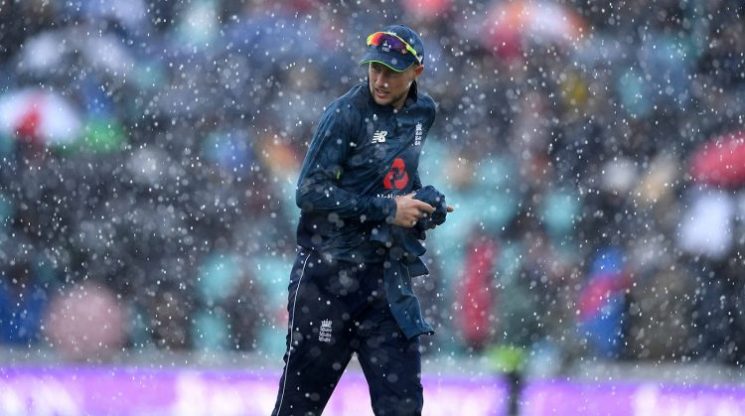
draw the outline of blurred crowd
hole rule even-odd
[[[438,118],[424,148],[420,170],[424,183],[439,187],[457,211],[426,240],[432,275],[414,283],[437,333],[422,344],[426,354],[483,355],[501,347],[520,348],[544,371],[582,360],[714,361],[741,366],[745,357],[745,192],[745,7],[738,1],[629,0],[604,6],[577,0],[511,1],[409,0],[370,2],[271,1],[33,0],[0,4],[0,345],[49,351],[68,359],[84,360],[129,351],[247,351],[279,358],[285,346],[287,285],[295,248],[294,180],[323,106],[367,76],[358,64],[367,34],[393,21],[408,24],[420,32],[425,42],[425,72],[419,83],[439,104]]]

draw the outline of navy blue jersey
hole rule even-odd
[[[429,96],[418,91],[415,82],[411,87],[406,102],[399,111],[390,106],[380,106],[374,101],[366,81],[354,87],[344,95],[332,102],[324,112],[310,144],[298,181],[296,203],[302,209],[297,233],[298,245],[308,249],[313,249],[339,260],[369,263],[383,261],[386,250],[369,238],[377,226],[394,220],[396,206],[392,197],[422,188],[418,173],[418,164],[422,146],[435,118],[435,103]]]

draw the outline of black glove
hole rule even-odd
[[[429,204],[435,208],[434,212],[421,219],[417,223],[416,228],[420,231],[425,231],[433,228],[445,222],[447,214],[447,206],[444,194],[440,193],[437,189],[430,185],[428,185],[415,192],[414,198],[420,200]]]

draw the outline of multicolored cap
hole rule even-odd
[[[392,25],[384,28],[380,31],[372,34],[368,36],[366,42],[368,46],[367,50],[359,64],[366,64],[374,62],[380,63],[388,67],[397,72],[402,72],[414,64],[423,64],[424,56],[424,50],[422,41],[416,32],[407,26],[401,25]]]

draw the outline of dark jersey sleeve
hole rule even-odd
[[[422,188],[423,187],[418,170],[414,174],[414,180],[412,190],[415,191],[416,191]]]
[[[429,115],[426,129],[427,135],[425,135],[425,139],[426,138],[431,128],[434,123],[436,115],[436,106],[434,102],[431,98],[427,97],[430,103]],[[418,168],[414,175],[414,179],[413,190],[415,191],[421,189],[423,186],[419,172]]]
[[[341,218],[357,217],[362,221],[381,221],[395,217],[396,204],[391,198],[360,195],[338,186],[350,142],[358,123],[355,119],[354,110],[334,102],[324,113],[313,137],[300,174],[296,194],[296,203],[303,212],[324,213],[334,213]]]

